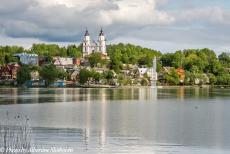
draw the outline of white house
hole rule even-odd
[[[145,74],[149,77],[151,78],[152,77],[152,73],[151,68],[138,68],[138,69],[140,76],[140,77],[144,77]]]
[[[64,66],[73,65],[73,58],[58,57],[55,57],[54,60],[54,65],[59,66]]]
[[[19,54],[14,54],[14,56],[19,58],[21,63],[23,64],[32,65],[38,65],[39,63],[38,55],[36,54],[29,54],[25,53],[21,53]]]
[[[148,77],[149,77],[151,81],[151,85],[154,86],[156,86],[156,82],[158,79],[158,75],[156,69],[157,64],[156,57],[153,59],[153,64],[152,68],[145,68],[147,67],[142,68],[138,68],[138,69],[140,76],[140,77],[144,77],[145,73],[147,76]]]

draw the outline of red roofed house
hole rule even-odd
[[[0,66],[0,80],[15,80],[17,77],[17,72],[20,66],[17,64],[8,64],[4,66]]]

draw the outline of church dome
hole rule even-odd
[[[99,35],[100,36],[104,36],[104,31],[103,33],[102,27]]]
[[[89,33],[87,29],[86,28],[85,36],[89,36]]]

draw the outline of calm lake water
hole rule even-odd
[[[14,116],[19,113],[30,117],[30,124],[32,128],[32,145],[41,148],[61,147],[64,148],[72,148],[74,154],[105,154],[109,153],[124,154],[230,154],[230,89],[194,88],[182,88],[175,89],[171,88],[155,89],[147,88],[103,89],[28,89],[4,88],[0,89],[0,121],[4,120],[8,111],[10,116]]]

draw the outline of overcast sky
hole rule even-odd
[[[202,48],[206,47],[214,49],[218,52],[230,50],[230,0],[0,0],[0,45],[21,45],[25,47],[29,47],[34,43],[57,43],[61,45],[72,44],[79,44],[83,38],[83,36],[86,26],[94,39],[96,39],[99,33],[100,27],[103,27],[109,44],[121,42],[125,43],[129,42],[146,47],[156,49],[165,52],[171,52],[179,49],[192,48]]]

